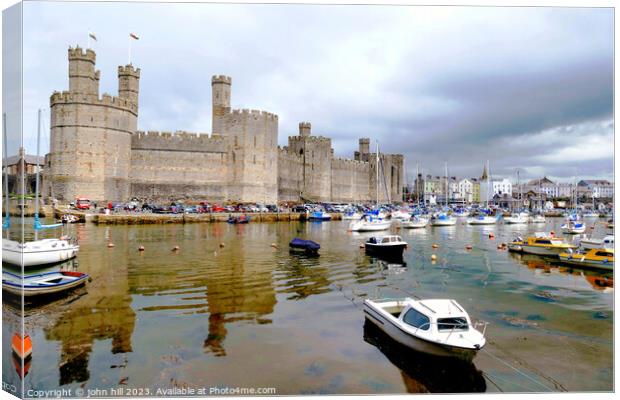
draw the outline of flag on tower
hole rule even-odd
[[[96,41],[97,41],[97,39],[94,33],[90,32],[89,33],[89,37]]]
[[[130,33],[130,37],[136,40],[139,40],[139,38],[136,34],[132,33]]]

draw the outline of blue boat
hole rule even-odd
[[[315,242],[310,240],[306,240],[299,238],[295,238],[289,243],[289,247],[291,251],[300,251],[306,253],[306,254],[317,255],[320,248],[319,244]]]
[[[236,217],[230,216],[227,221],[230,224],[246,224],[250,221],[250,217],[245,215],[244,215]]]
[[[311,221],[327,221],[331,220],[331,215],[327,213],[320,211],[315,211],[311,213],[311,215],[307,218]]]

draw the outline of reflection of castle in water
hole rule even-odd
[[[132,352],[131,339],[135,323],[135,314],[131,307],[131,298],[127,278],[127,266],[95,255],[81,254],[80,262],[84,265],[95,266],[101,270],[100,277],[87,285],[88,294],[71,303],[69,310],[54,321],[54,325],[44,329],[47,340],[61,341],[59,367],[60,377],[59,386],[73,382],[85,382],[91,377],[88,368],[89,357],[95,340],[112,340],[112,346],[110,350],[112,354]]]

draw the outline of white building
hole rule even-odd
[[[505,178],[501,180],[492,180],[490,181],[486,180],[480,182],[480,201],[482,202],[491,201],[495,195],[503,196],[505,194],[512,197],[512,185],[509,180]]]
[[[469,203],[473,202],[473,182],[466,178],[464,178],[458,182],[458,191],[460,198],[464,200],[465,202]]]
[[[583,188],[587,188],[588,191],[591,192],[591,196],[595,198],[613,198],[614,192],[614,184],[606,180],[583,180],[578,183],[579,187]]]

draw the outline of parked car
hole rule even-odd
[[[220,206],[221,205],[214,204],[211,208],[211,212],[217,213],[218,212],[224,212],[226,211],[224,207]]]
[[[77,197],[75,203],[75,208],[79,210],[87,210],[91,208],[91,202],[88,198],[82,197]]]

